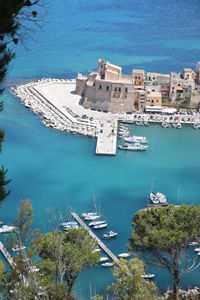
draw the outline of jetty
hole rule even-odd
[[[99,246],[117,265],[119,262],[119,260],[118,259],[108,247],[94,234],[91,230],[83,221],[75,212],[72,212],[71,214],[75,220],[79,223],[80,226],[87,230],[89,234],[92,238],[96,240]]]
[[[1,241],[0,242],[0,250],[5,258],[12,269],[16,268],[15,267],[15,263],[13,259],[6,248],[5,247]]]
[[[117,124],[118,124],[117,120],[112,120],[114,121],[109,120],[111,121],[105,121],[101,123],[101,128],[99,133],[97,137],[96,152],[97,155],[116,155],[117,141]]]

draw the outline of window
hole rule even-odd
[[[152,105],[154,102],[154,100],[151,100]]]
[[[99,89],[102,89],[102,85],[99,85]]]
[[[119,86],[118,91],[121,92],[121,87],[120,88]]]
[[[106,90],[109,91],[109,86],[108,87],[107,85]]]
[[[135,76],[135,79],[137,79],[137,76]]]
[[[124,98],[127,98],[127,95],[125,93]]]
[[[126,86],[125,90],[126,94],[128,92],[128,88]]]
[[[117,91],[117,87],[116,88],[115,86],[114,91]]]
[[[138,76],[138,79],[140,79],[140,76]]]

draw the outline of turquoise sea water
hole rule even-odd
[[[8,175],[12,180],[10,185],[11,193],[8,199],[1,204],[0,219],[12,223],[16,215],[21,199],[30,198],[35,209],[35,226],[40,227],[42,231],[48,230],[49,209],[54,207],[57,213],[70,207],[79,213],[89,208],[92,193],[100,201],[104,216],[108,221],[109,227],[119,233],[119,237],[107,244],[116,254],[125,251],[131,231],[131,217],[139,209],[145,207],[148,194],[151,188],[152,178],[155,178],[155,187],[166,194],[170,202],[177,202],[178,188],[182,193],[178,200],[188,204],[200,204],[200,158],[200,132],[186,127],[181,130],[165,129],[158,126],[150,126],[149,128],[133,127],[134,133],[147,136],[149,143],[149,150],[145,153],[136,153],[118,152],[117,157],[95,157],[95,140],[61,133],[43,126],[37,116],[23,106],[17,99],[10,95],[8,87],[13,84],[35,78],[50,76],[69,78],[74,77],[78,71],[86,72],[91,69],[95,69],[98,57],[104,57],[114,63],[122,65],[126,73],[131,71],[132,67],[161,72],[179,71],[183,67],[194,67],[197,60],[200,60],[200,18],[199,20],[200,4],[198,0],[186,1],[169,0],[166,5],[160,0],[128,1],[66,1],[62,0],[54,1],[45,0],[42,10],[42,29],[36,28],[32,33],[32,38],[26,41],[29,51],[20,46],[17,49],[17,56],[9,72],[4,97],[4,111],[0,115],[0,126],[6,128],[6,137],[0,162],[9,168]],[[112,280],[110,271],[99,268],[81,273],[76,287],[81,299],[89,299],[90,286],[93,292],[103,293],[106,287]],[[167,273],[149,268],[157,274],[156,283],[164,290],[170,283]],[[196,270],[185,278],[182,285],[198,285],[200,271]]]

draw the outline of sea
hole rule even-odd
[[[196,62],[200,60],[200,0],[170,0],[166,2],[159,0],[100,0],[56,0],[43,0],[38,8],[38,23],[25,23],[26,31],[23,42],[16,47],[16,56],[9,68],[6,81],[4,82],[5,90],[3,95],[4,109],[0,116],[0,127],[5,128],[6,134],[0,159],[0,164],[8,168],[7,178],[12,178],[9,188],[11,192],[8,198],[0,204],[0,219],[11,225],[16,217],[21,200],[29,198],[34,208],[34,227],[40,228],[41,232],[47,232],[50,228],[52,209],[57,217],[72,209],[80,214],[90,208],[93,195],[100,205],[103,216],[108,221],[108,228],[118,232],[118,238],[106,243],[115,254],[127,251],[128,240],[132,230],[131,221],[134,214],[140,209],[146,207],[149,193],[154,181],[154,190],[164,193],[170,203],[200,205],[200,131],[185,126],[181,129],[165,129],[160,126],[152,125],[147,128],[132,126],[132,130],[135,134],[147,136],[150,148],[144,153],[139,153],[118,151],[116,157],[100,156],[95,155],[96,140],[91,138],[75,136],[44,127],[39,118],[21,104],[21,102],[10,93],[10,86],[45,77],[64,78],[75,78],[78,72],[86,74],[91,70],[97,70],[97,58],[104,58],[112,63],[122,66],[124,73],[131,74],[132,68],[140,68],[150,71],[168,73],[172,71],[179,71],[184,67],[195,67]],[[79,299],[89,299],[92,294],[106,294],[106,287],[113,282],[112,270],[99,267],[83,271],[77,280],[75,289]],[[167,289],[172,283],[167,272],[148,265],[148,272],[155,273],[155,281],[161,290]],[[199,285],[200,267],[186,275],[181,283],[182,287]],[[96,235],[100,236],[107,230],[103,230]]]

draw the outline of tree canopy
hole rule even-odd
[[[178,207],[171,205],[164,208],[153,208],[139,211],[132,219],[132,224],[134,228],[130,240],[130,250],[135,251],[150,252],[150,260],[158,266],[167,268],[174,284],[174,299],[177,299],[178,295],[178,287],[182,278],[187,271],[189,266],[188,253],[189,242],[194,241],[200,238],[200,207],[181,205],[183,206]]]

